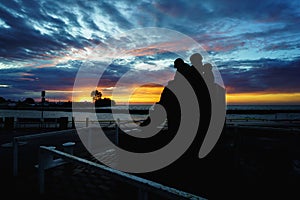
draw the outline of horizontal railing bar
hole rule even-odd
[[[94,167],[100,170],[106,174],[108,174],[112,176],[120,181],[126,182],[138,188],[151,192],[165,196],[169,198],[176,199],[197,199],[201,200],[202,199],[204,200],[205,198],[200,197],[193,194],[178,190],[146,179],[139,177],[111,168],[105,166],[82,158],[77,157],[73,155],[43,146],[40,147],[41,150],[50,152],[57,156],[62,158],[71,162],[90,167]]]

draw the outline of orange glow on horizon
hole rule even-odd
[[[125,94],[120,94],[117,96],[113,96],[113,97],[109,94],[104,93],[102,88],[96,88],[103,94],[102,98],[109,98],[113,100],[118,104],[128,104],[126,103],[133,104],[152,104],[159,101],[161,93],[163,89],[163,86],[157,85],[150,85],[152,86],[147,86],[137,87],[131,95],[125,92],[123,93]],[[86,90],[88,89],[84,88],[86,89],[82,89],[82,92],[78,92],[73,98],[74,103],[75,102],[92,102],[92,97],[90,96],[90,92],[84,92],[86,91],[90,91],[91,89]]]
[[[139,88],[135,90],[134,94],[130,97],[130,103],[141,104],[149,104],[157,102],[160,100],[160,96],[162,92],[163,88],[162,86],[149,87],[145,86],[143,87],[139,87]]]
[[[254,92],[250,93],[226,93],[226,100],[227,104],[238,104],[242,105],[257,104],[300,104],[300,93],[284,93],[268,92],[270,93],[264,92]],[[130,95],[124,92],[124,94],[120,94],[117,96],[112,97],[111,94],[106,93],[101,91],[104,89],[102,87],[97,89],[103,93],[102,98],[109,98],[114,100],[118,104],[152,104],[159,101],[160,97],[163,87],[158,85],[154,86],[147,86],[137,87],[134,91],[134,93]],[[92,97],[90,96],[90,92],[83,92],[86,91],[90,91],[90,89],[83,88],[82,91],[75,92],[78,94],[72,101],[79,102],[92,102]]]
[[[230,93],[226,95],[227,103],[228,104],[300,104],[300,93],[234,93]]]
[[[163,86],[157,85],[153,85],[149,86],[143,86],[135,88],[134,92],[130,95],[131,94],[124,93],[124,95],[114,96],[112,99],[116,101],[117,105],[118,103],[121,104],[152,104],[159,101],[161,93],[163,89]]]

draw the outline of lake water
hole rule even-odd
[[[269,120],[278,120],[282,119],[295,120],[300,120],[300,113],[293,113],[288,111],[300,110],[300,105],[230,105],[226,107],[229,110],[269,110],[267,111],[274,110],[284,110],[288,112],[283,113],[269,114],[227,114],[227,119],[257,119],[262,120],[260,119]]]
[[[288,113],[268,114],[227,114],[226,119],[244,119],[248,118],[273,120],[271,119],[283,119],[300,120],[300,113],[292,113],[286,112]],[[300,110],[300,105],[262,105],[256,106],[258,105],[228,105],[227,108],[229,110],[288,110],[286,111],[293,110]],[[68,117],[70,122],[75,115],[76,121],[84,121],[88,118],[93,119],[95,115],[93,113],[83,112],[79,112],[71,113],[73,112],[55,111],[44,111],[43,114],[44,118],[53,118]],[[28,118],[40,118],[42,115],[42,111],[30,110],[8,110],[2,109],[4,110],[0,110],[0,117]],[[114,116],[110,113],[97,113],[96,115],[98,120],[111,120],[119,118],[126,119],[130,120],[129,116],[125,114],[118,114]],[[128,108],[136,110],[146,110],[151,108],[151,105],[132,105]],[[146,118],[146,115],[132,115],[133,120],[141,120]],[[114,109],[126,109],[128,106],[115,106]]]

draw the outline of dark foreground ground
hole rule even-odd
[[[188,192],[210,199],[269,199],[273,198],[290,199],[299,199],[300,177],[300,136],[297,128],[290,129],[287,125],[288,130],[276,128],[253,128],[245,127],[235,128],[231,126],[226,126],[217,144],[211,153],[203,159],[189,158],[182,158],[164,169],[154,172],[136,175]],[[49,129],[41,130],[23,130],[0,131],[0,162],[1,192],[3,196],[8,195],[9,199],[14,199],[18,197],[35,199],[137,199],[137,193],[136,189],[124,183],[118,182],[107,176],[100,174],[95,170],[73,165],[61,166],[46,171],[46,178],[45,193],[41,196],[38,191],[37,170],[34,166],[37,162],[38,156],[38,145],[45,145],[56,146],[58,150],[64,142],[72,141],[76,142],[75,155],[93,160],[87,152],[76,134],[58,136],[22,144],[20,150],[19,175],[14,178],[12,168],[12,150],[10,143],[14,136],[50,131]],[[156,196],[150,196],[150,199],[160,199]]]

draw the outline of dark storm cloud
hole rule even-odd
[[[51,34],[52,35],[41,34],[41,32],[33,28],[33,25],[29,22],[27,17],[19,17],[14,14],[3,8],[0,8],[0,17],[10,28],[5,29],[1,29],[0,35],[1,47],[0,57],[15,59],[24,59],[43,56],[47,51],[52,50],[63,50],[67,46],[63,43],[68,43],[68,45],[77,47],[81,47],[80,42],[75,40],[71,40],[71,36],[63,30],[59,32]],[[54,24],[58,27],[63,27],[65,23],[58,19],[48,18],[48,23]],[[38,16],[42,18],[42,14]]]
[[[299,11],[296,7],[297,3],[290,3],[287,1],[239,1],[235,0],[231,1],[222,1],[218,0],[208,1],[169,1],[145,2],[126,1],[121,3],[128,6],[126,9],[131,11],[128,16],[124,16],[113,2],[91,1],[22,1],[19,4],[14,1],[2,1],[0,18],[11,28],[2,28],[0,33],[1,43],[1,49],[0,56],[5,57],[22,59],[42,55],[51,50],[59,51],[71,47],[80,48],[91,43],[89,39],[79,35],[75,36],[70,33],[71,27],[82,28],[83,22],[90,30],[103,32],[105,36],[111,34],[103,27],[99,27],[92,16],[94,14],[101,16],[106,16],[118,27],[122,29],[128,29],[138,27],[140,25],[164,27],[170,28],[190,35],[196,37],[200,34],[211,33],[212,23],[226,18],[239,19],[248,19],[255,20],[266,23],[273,22],[283,22],[290,24],[300,21]],[[245,34],[244,37],[259,37],[268,32]],[[50,32],[42,33],[35,26],[39,25]],[[284,31],[291,30],[291,25],[285,26]],[[227,24],[221,23],[219,29]],[[67,20],[61,20],[62,17]],[[94,39],[98,38],[94,35]]]
[[[11,69],[1,70],[1,73],[6,75],[5,76],[1,76],[0,83],[4,83],[11,86],[8,88],[0,88],[0,94],[5,97],[9,98],[11,96],[17,96],[23,95],[27,92],[36,92],[38,93],[43,90],[70,90],[73,86],[75,77],[77,72],[77,68],[56,68],[31,68],[24,71],[24,69]]]
[[[39,57],[40,58],[45,57],[45,53],[51,51],[62,51],[69,47],[82,48],[88,41],[86,38],[79,36],[75,38],[68,29],[71,26],[81,27],[76,19],[79,17],[69,12],[63,12],[69,20],[68,25],[66,22],[59,18],[59,9],[64,7],[60,6],[57,2],[53,1],[53,3],[43,4],[42,1],[23,1],[20,5],[8,1],[12,4],[6,5],[3,3],[0,8],[0,19],[6,23],[10,28],[1,28],[0,36],[1,46],[0,57],[15,59],[26,59]],[[86,13],[85,19],[90,28],[97,29],[97,27]],[[57,14],[57,17],[51,16],[51,12]],[[44,29],[46,33],[40,32]]]
[[[113,34],[129,30],[133,28],[152,27],[168,28],[186,34],[205,46],[209,54],[217,57],[225,85],[230,87],[233,92],[260,91],[275,91],[290,92],[299,91],[299,62],[300,36],[299,32],[300,22],[300,1],[268,0],[253,0],[245,1],[235,0],[173,1],[169,0],[157,1],[98,1],[72,0],[60,1],[38,0],[26,1],[9,0],[0,2],[0,84],[9,85],[9,87],[0,87],[0,95],[15,96],[30,92],[38,92],[43,89],[63,90],[71,88],[80,63],[59,59],[65,56],[74,59],[70,54],[70,49],[77,51],[89,49],[96,45],[100,44],[105,47],[108,38]],[[112,87],[123,74],[127,72],[139,63],[149,66],[156,66],[157,61],[162,61],[168,58],[175,58],[169,54],[161,53],[157,56],[145,58],[137,58],[127,65],[121,65],[115,62],[106,69],[98,85],[105,87]],[[151,80],[152,77],[163,76],[170,73],[169,69],[161,69],[156,71],[146,70],[138,68],[135,72],[138,78],[132,78],[132,82],[142,80]],[[253,49],[258,49],[260,58],[251,54]],[[46,64],[52,65],[48,68],[37,68]],[[162,63],[168,67],[172,67],[172,63]],[[270,59],[270,51],[274,56]],[[244,53],[239,52],[244,49]]]
[[[267,0],[263,1],[257,0],[250,1],[228,0],[220,0],[188,1],[174,1],[167,0],[163,1],[158,1],[153,5],[160,11],[158,14],[161,21],[163,23],[176,25],[179,29],[175,29],[192,35],[196,33],[209,33],[212,29],[206,29],[219,20],[229,19],[250,20],[257,21],[257,23],[266,23],[283,22],[289,24],[295,23],[296,20],[298,23],[300,18],[299,13],[299,9],[300,3],[295,1],[279,1]],[[228,25],[226,23],[221,23],[220,27]]]
[[[230,92],[236,93],[243,92],[300,92],[300,59],[293,61],[285,61],[274,59],[260,59],[262,60],[249,61],[233,62],[227,63],[223,65],[224,69],[221,72],[225,85],[225,86],[229,88]]]

